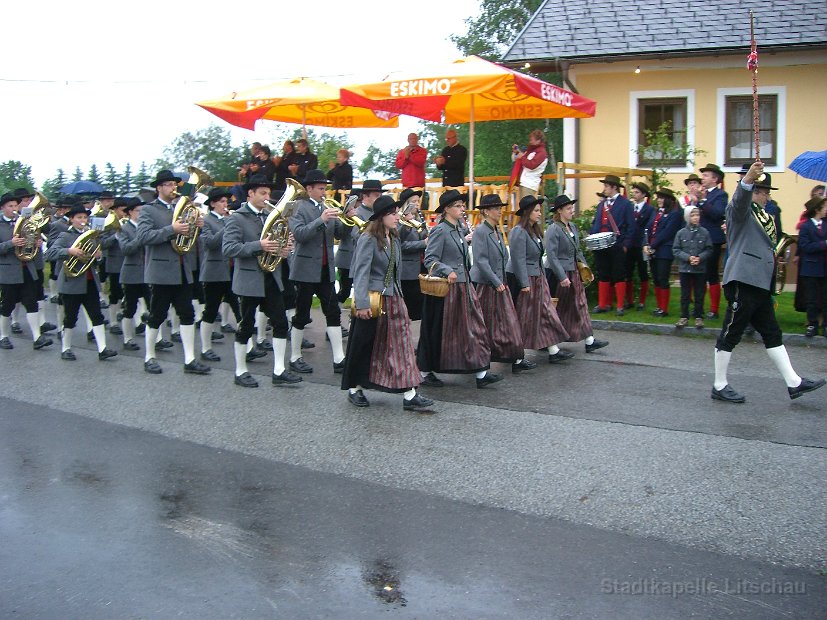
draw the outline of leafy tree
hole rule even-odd
[[[131,166],[128,162],[125,166],[123,174],[119,177],[119,181],[118,183],[122,194],[125,194],[131,191],[133,184],[132,174],[131,170]]]
[[[28,189],[33,189],[35,185],[33,178],[31,176],[31,167],[25,165],[21,162],[16,160],[9,160],[0,164],[0,194],[2,194],[20,187],[25,187]]]
[[[137,174],[134,179],[134,187],[137,189],[147,186],[152,179],[147,170],[146,163],[142,161]]]
[[[83,173],[80,168],[81,167],[77,166],[72,178],[72,182],[75,182],[83,180]]]
[[[113,165],[108,161],[105,166],[104,180],[104,184],[111,190],[116,193],[120,193],[118,185],[118,175]]]
[[[643,129],[644,141],[642,146],[635,150],[640,159],[645,159],[654,171],[652,180],[654,188],[669,188],[672,184],[668,177],[668,168],[675,165],[675,162],[683,162],[692,167],[697,156],[706,154],[705,150],[690,147],[684,140],[675,142],[671,121],[666,121],[655,130]]]
[[[87,180],[96,183],[101,183],[101,177],[96,165],[97,164],[92,164],[92,165],[87,176]]]
[[[542,0],[481,0],[479,13],[466,19],[467,31],[463,34],[450,36],[451,41],[466,55],[474,54],[493,61],[501,57],[508,47],[528,22],[530,18],[543,3]]]
[[[371,143],[368,148],[365,156],[357,168],[363,179],[380,177],[381,178],[397,178],[399,173],[394,164],[397,150],[382,151],[375,144]]]
[[[164,149],[162,157],[155,162],[158,168],[169,168],[184,170],[187,166],[192,165],[206,172],[215,180],[236,180],[239,162],[243,160],[245,155],[241,148],[232,145],[230,132],[214,124],[209,127],[192,132],[186,132],[177,137]]]
[[[42,193],[52,202],[56,201],[60,192],[60,188],[66,184],[66,178],[63,169],[58,169],[54,177],[45,181],[41,189]]]

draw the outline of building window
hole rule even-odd
[[[666,130],[667,138],[678,149],[685,150],[687,143],[687,98],[662,98],[638,99],[638,146],[637,150],[639,166],[663,165],[670,166],[684,166],[687,162],[684,158],[675,157],[675,153],[664,152],[660,146],[650,145],[651,141],[650,137],[658,132],[662,126]]]
[[[754,161],[755,153],[753,117],[753,101],[751,96],[727,96],[725,105],[726,113],[725,142],[725,166],[737,166]],[[777,164],[778,112],[778,96],[773,95],[760,95],[758,99],[760,134],[760,157],[767,165]]]

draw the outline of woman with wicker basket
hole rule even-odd
[[[420,381],[407,310],[402,295],[400,277],[401,247],[397,230],[399,219],[397,202],[389,195],[383,195],[376,200],[366,229],[359,237],[351,266],[354,295],[353,307],[355,315],[349,339],[341,386],[343,390],[348,390],[348,401],[356,407],[368,407],[369,403],[362,390],[367,388],[394,393],[403,393],[403,410],[426,411],[434,402],[417,393],[416,388]]]
[[[472,243],[474,261],[470,273],[470,277],[476,288],[491,347],[491,361],[511,363],[513,373],[536,368],[537,364],[524,358],[523,339],[516,310],[507,286],[506,268],[508,259],[508,250],[500,233],[499,228],[502,207],[507,206],[497,194],[482,196],[478,209],[485,220],[474,229]]]
[[[503,379],[501,375],[489,372],[491,353],[488,336],[477,296],[468,276],[470,266],[469,249],[461,228],[467,197],[456,190],[448,190],[440,196],[439,205],[435,211],[441,215],[439,223],[431,230],[425,254],[424,264],[429,276],[439,278],[434,281],[424,276],[421,280],[424,297],[417,361],[422,377],[422,385],[440,387],[444,384],[434,373],[441,372],[452,374],[475,374],[477,387],[482,388]]]
[[[596,340],[593,335],[592,326],[584,285],[580,275],[577,263],[587,264],[581,248],[579,232],[573,221],[575,200],[565,195],[557,196],[548,209],[553,212],[554,223],[546,230],[544,238],[548,268],[558,283],[557,290],[558,301],[556,309],[561,322],[569,335],[569,341],[576,342],[585,339],[585,352],[590,353],[608,345],[607,341]]]
[[[573,353],[559,348],[557,344],[569,340],[569,335],[562,323],[552,301],[547,280],[541,268],[541,258],[543,254],[543,234],[541,226],[543,197],[525,196],[520,201],[515,215],[520,219],[509,235],[510,259],[506,268],[508,283],[517,311],[522,331],[524,349],[547,350],[549,363],[557,363],[573,358]]]

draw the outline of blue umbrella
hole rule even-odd
[[[806,178],[814,180],[827,182],[827,150],[819,152],[811,151],[807,151],[801,154],[794,159],[789,166],[789,169]]]
[[[103,186],[94,182],[86,180],[82,180],[80,181],[72,182],[60,188],[59,192],[66,194],[99,194],[105,190]]]

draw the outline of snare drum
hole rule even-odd
[[[608,232],[595,233],[585,237],[584,241],[587,248],[592,251],[604,250],[613,246],[616,242],[616,236],[614,232],[610,231]]]

